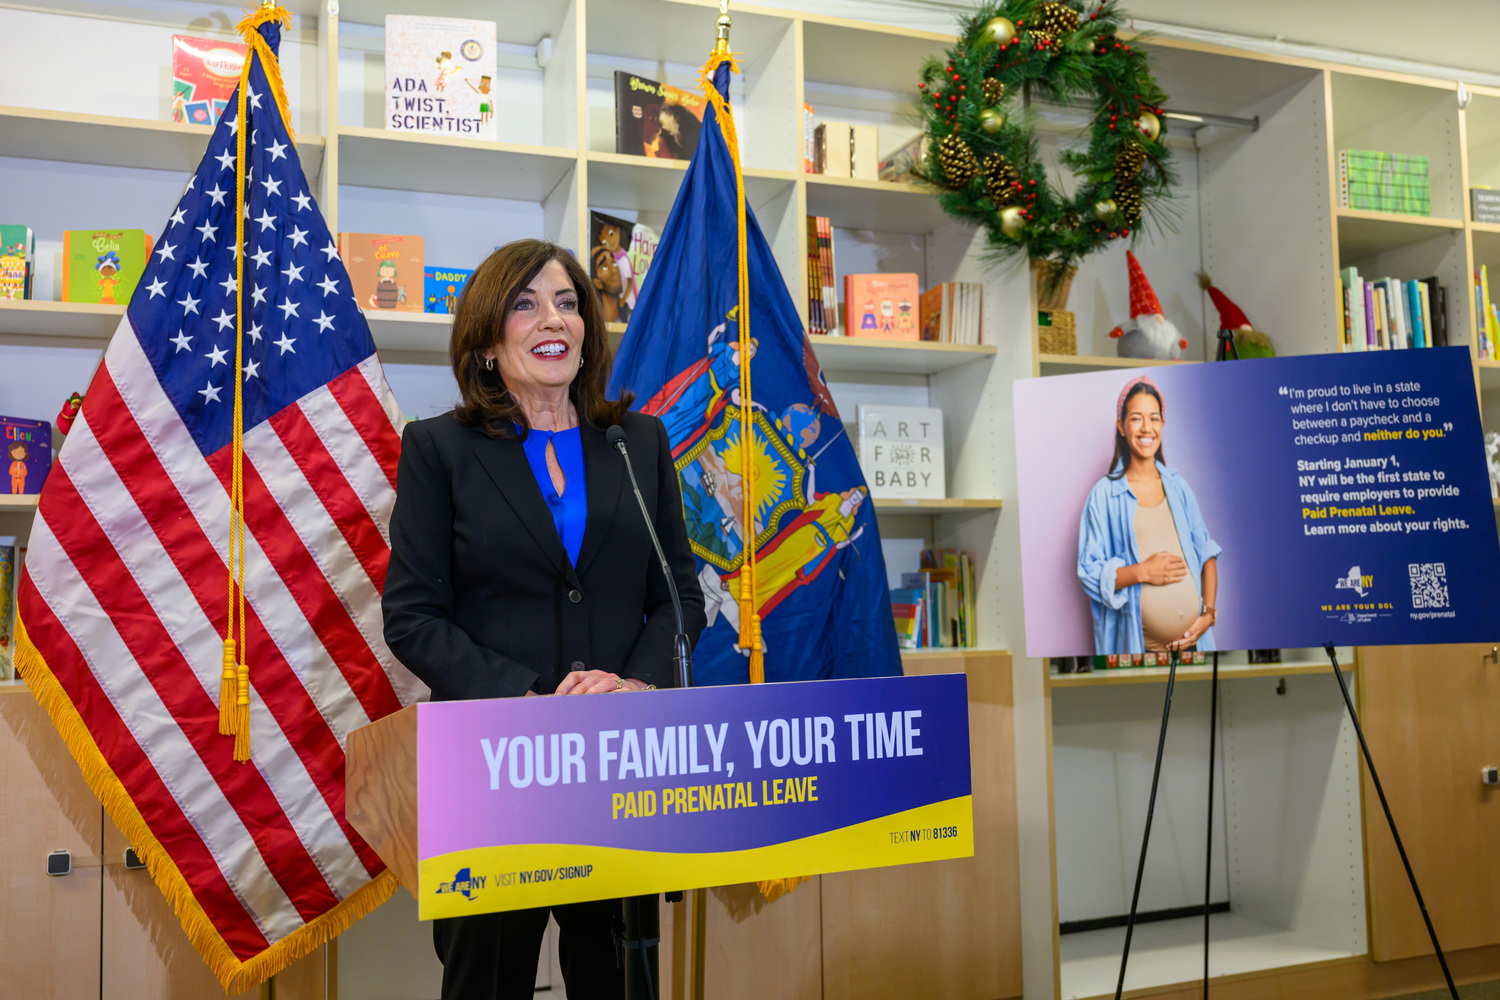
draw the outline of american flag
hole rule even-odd
[[[394,878],[344,817],[344,744],[347,733],[425,696],[427,690],[396,661],[383,642],[380,597],[387,563],[401,420],[343,263],[310,191],[262,59],[252,51],[244,121],[233,98],[153,253],[40,498],[19,598],[23,638],[17,655],[22,671],[62,732],[91,785],[173,902],[190,937],[227,988],[244,989],[330,937],[389,896]],[[244,301],[244,491],[251,760],[235,762],[232,737],[220,735],[218,703],[227,602],[236,321],[236,132],[246,129]],[[280,32],[274,20],[259,29],[274,53]]]

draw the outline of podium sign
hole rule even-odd
[[[418,900],[421,920],[665,891],[971,856],[973,843],[966,679],[960,674],[713,687],[626,694],[417,704],[349,735],[347,815]]]

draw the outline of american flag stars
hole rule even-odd
[[[366,358],[374,348],[333,239],[319,213],[279,113],[258,85],[248,90],[243,227],[236,225],[235,168],[238,116],[225,118],[210,140],[208,153],[170,216],[130,309],[143,346],[158,368],[164,387],[206,452],[231,438],[237,308],[243,308],[241,357],[246,429]],[[245,242],[243,260],[236,261],[235,234],[242,227]]]

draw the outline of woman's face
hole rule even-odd
[[[580,310],[580,297],[562,264],[554,260],[547,263],[533,278],[518,296],[504,319],[502,339],[486,353],[495,359],[503,379],[514,394],[530,390],[566,388],[579,370],[579,355],[584,339],[584,323]]]
[[[1154,460],[1161,447],[1161,440],[1164,423],[1159,403],[1149,392],[1138,392],[1127,401],[1123,419],[1118,422],[1119,433],[1124,436],[1132,456],[1138,460],[1149,462]]]

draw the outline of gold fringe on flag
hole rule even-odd
[[[125,787],[110,766],[77,709],[30,638],[19,614],[16,623],[15,667],[63,739],[89,787],[111,819],[144,862],[154,882],[168,899],[186,935],[228,994],[242,992],[270,978],[291,963],[314,952],[389,899],[400,884],[389,868],[336,905],[248,960],[239,960],[196,898],[188,882],[158,840]]]

